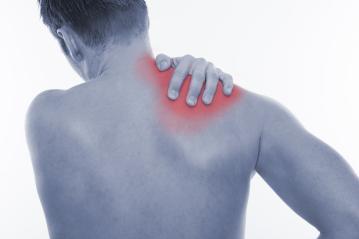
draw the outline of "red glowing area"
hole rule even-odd
[[[178,99],[174,101],[168,98],[167,94],[170,81],[174,72],[174,68],[164,72],[160,72],[157,68],[154,60],[150,57],[147,57],[140,65],[140,72],[144,74],[144,77],[150,81],[158,91],[158,95],[159,99],[157,108],[161,122],[167,127],[172,130],[197,130],[216,117],[224,113],[228,108],[239,100],[240,96],[240,88],[236,86],[234,88],[231,96],[224,95],[222,84],[218,84],[215,96],[211,104],[207,105],[203,103],[202,98],[204,90],[203,86],[200,96],[196,105],[192,107],[187,105],[186,101],[189,90],[191,80],[191,76],[187,77],[180,91]]]

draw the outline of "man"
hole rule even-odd
[[[321,232],[320,239],[357,239],[359,234],[359,180],[342,158],[329,147],[304,130],[289,113],[276,103],[235,86],[231,97],[224,96],[221,91],[217,91],[211,105],[206,107],[202,101],[195,102],[192,98],[199,95],[205,100],[208,92],[201,92],[200,80],[185,81],[185,89],[190,88],[193,95],[186,100],[197,107],[187,107],[182,93],[177,101],[172,101],[165,96],[172,71],[161,73],[154,68],[148,36],[147,8],[143,0],[76,1],[42,0],[41,11],[44,21],[60,41],[71,64],[87,82],[66,91],[51,91],[42,94],[35,99],[28,113],[28,138],[37,181],[38,190],[46,216],[51,239],[100,238],[154,238],[226,239],[243,238],[246,206],[250,179],[254,172],[258,172],[290,207]],[[190,67],[188,62],[180,71],[184,77],[192,68],[193,79],[207,70],[206,80],[213,83],[217,72],[212,66]],[[175,88],[172,81],[169,93],[173,99],[178,97],[178,82]]]

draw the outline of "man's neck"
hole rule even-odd
[[[108,80],[106,79],[114,80],[124,78],[128,76],[132,75],[137,72],[137,67],[139,63],[150,56],[151,58],[153,55],[152,50],[150,44],[148,40],[139,39],[134,41],[129,45],[113,45],[108,47],[105,52],[102,60],[100,73],[96,80]]]

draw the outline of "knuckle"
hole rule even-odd
[[[205,78],[206,74],[206,65],[201,62],[196,62],[193,66],[193,76],[195,76]]]
[[[191,60],[195,58],[191,55],[187,54],[188,55],[183,56],[183,59],[187,60]]]
[[[209,73],[208,71],[208,78],[213,79],[218,79],[219,77],[218,73],[214,71],[210,71]]]
[[[178,78],[182,78],[186,76],[187,75],[187,71],[183,69],[179,68],[181,69],[177,69],[175,72],[175,76],[180,77]]]
[[[219,74],[217,70],[214,67],[212,63],[209,63],[207,69],[206,74],[208,78],[213,79],[217,79],[219,78]]]
[[[164,62],[167,64],[169,64],[171,62],[171,58],[167,56],[163,56],[165,55],[161,56],[157,56],[156,61],[156,63],[160,65],[161,64]]]
[[[215,71],[215,68],[213,63],[211,62],[207,62],[207,67],[208,71]]]
[[[224,75],[223,79],[226,84],[232,84],[233,83],[233,79],[231,75],[227,74],[224,74]]]
[[[164,54],[160,54],[156,56],[156,60],[159,61],[163,59],[164,57],[165,59],[165,55]]]
[[[195,62],[196,66],[201,67],[205,67],[207,65],[207,61],[203,58],[199,58],[195,60]]]
[[[233,81],[233,77],[229,74],[226,73],[225,75],[228,80],[229,81]]]
[[[171,59],[171,63],[174,68],[178,68],[177,67],[181,61],[181,59],[182,58],[176,57]]]
[[[165,54],[161,53],[157,56],[164,58],[169,58],[169,56]]]
[[[215,68],[215,70],[221,78],[222,78],[224,74],[223,71],[219,68]]]
[[[234,83],[233,84],[233,80],[227,80],[229,81],[225,84],[229,87],[232,87]]]

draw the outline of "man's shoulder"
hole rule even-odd
[[[283,104],[278,102],[278,101],[268,97],[249,92],[247,92],[246,97],[243,101],[247,101],[243,104],[251,116],[255,125],[259,130],[259,139],[261,140],[266,139],[267,144],[275,144],[283,138],[283,135],[294,134],[293,129],[297,129],[298,127],[303,128],[299,122],[294,116]],[[281,142],[282,145],[286,142]]]
[[[28,138],[30,141],[48,141],[53,137],[57,134],[64,131],[58,129],[62,128],[66,128],[66,124],[71,121],[69,118],[68,110],[68,106],[66,106],[67,90],[48,90],[39,94],[35,97],[31,103],[27,112],[26,119],[26,130]]]
[[[232,118],[237,122],[246,122],[255,128],[256,128],[262,132],[266,130],[274,131],[273,125],[277,125],[282,124],[279,122],[285,122],[294,118],[287,108],[280,103],[278,101],[266,96],[251,92],[246,90],[242,90],[242,95],[241,100],[235,109],[233,109],[234,112],[230,114],[236,116]]]
[[[50,89],[52,90],[47,90],[40,93],[34,98],[31,104],[31,108],[33,106],[44,106],[50,103],[50,104],[60,97],[63,96],[66,91],[67,90],[54,89]]]
[[[55,119],[61,120],[70,115],[66,112],[69,107],[76,105],[76,99],[72,99],[81,97],[81,93],[79,93],[85,84],[81,84],[65,90],[61,90],[57,89],[47,90],[38,94],[32,101],[28,110],[27,117],[27,121],[31,121],[36,122],[44,120]]]
[[[48,90],[41,93],[36,96],[31,103],[26,116],[26,128],[28,139],[32,141],[39,140],[43,142],[52,138],[66,138],[74,136],[77,131],[73,129],[79,126],[78,122],[85,122],[87,114],[83,112],[91,111],[89,105],[93,106],[92,102],[96,102],[96,96],[94,96],[94,92],[99,91],[93,84],[84,83],[65,90]]]
[[[250,91],[242,88],[240,88],[240,99],[233,109],[231,115],[234,114],[236,119],[239,118],[248,121],[255,121],[259,122],[265,120],[267,114],[273,110],[278,104],[273,100],[267,97]]]
[[[35,97],[31,103],[29,109],[28,108],[27,119],[28,123],[32,122],[33,123],[38,122],[36,121],[42,120],[49,117],[53,115],[54,111],[55,110],[59,108],[56,105],[64,94],[65,90],[48,90],[43,92],[42,92]]]
[[[51,148],[50,146],[54,139],[58,138],[58,133],[62,131],[59,130],[59,122],[62,122],[61,115],[58,111],[59,111],[59,101],[64,93],[64,91],[60,90],[48,90],[37,95],[31,103],[26,116],[26,136],[30,152],[32,156],[32,160],[38,164],[40,158],[47,158],[51,153]]]

